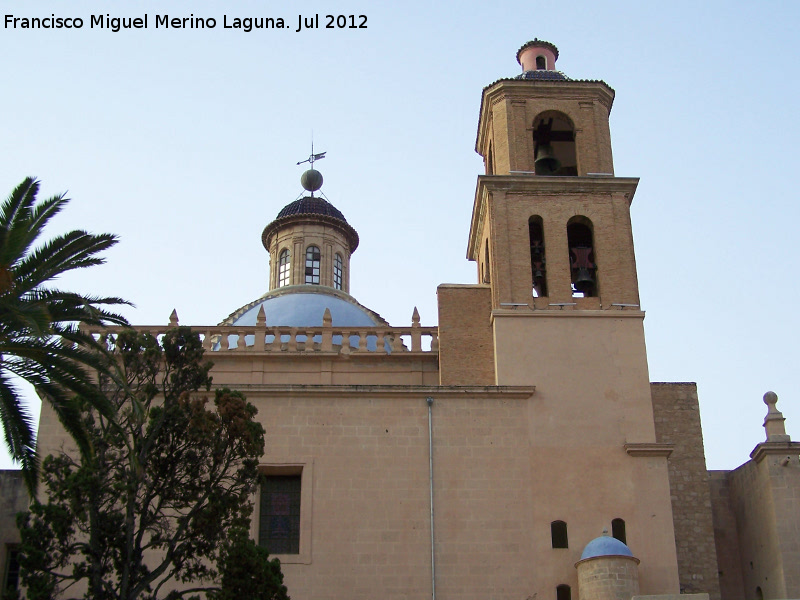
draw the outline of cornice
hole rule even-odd
[[[517,174],[513,175],[479,175],[477,181],[468,241],[467,260],[478,260],[480,241],[477,234],[482,230],[486,214],[489,195],[494,192],[503,192],[507,194],[518,194],[528,196],[537,196],[598,195],[624,194],[630,207],[640,178],[593,176],[576,177],[572,176],[538,176],[531,174]]]
[[[484,88],[479,109],[479,120],[475,146],[476,152],[480,154],[487,128],[480,126],[489,118],[492,105],[499,101],[506,99],[530,99],[587,100],[598,100],[610,113],[616,92],[602,81],[547,80],[501,79]]]
[[[404,397],[417,396],[423,400],[428,397],[439,399],[453,399],[461,397],[475,397],[494,398],[506,400],[527,400],[535,394],[535,386],[448,386],[426,385],[323,385],[267,384],[236,384],[236,389],[245,392],[255,392],[284,397],[297,397],[325,399],[330,398],[352,398],[360,396],[377,397]],[[226,387],[222,385],[212,385],[212,389]]]
[[[344,237],[350,248],[350,254],[354,253],[358,246],[359,242],[359,236],[355,229],[348,223],[337,218],[326,215],[310,214],[303,213],[284,216],[273,221],[265,227],[262,233],[262,244],[269,253],[270,249],[271,237],[276,234],[282,229],[289,226],[303,224],[329,226],[340,232]]]
[[[674,444],[644,443],[625,443],[624,448],[627,454],[634,457],[669,457],[674,449]]]
[[[800,455],[800,442],[789,441],[785,442],[763,442],[758,444],[750,454],[750,458],[756,462],[760,462],[770,455]]]
[[[524,306],[520,307],[523,310],[509,309],[493,309],[491,313],[491,319],[493,320],[498,317],[521,318],[611,318],[618,319],[623,318],[644,319],[645,315],[644,311],[618,307],[613,305],[600,310],[574,309],[563,310],[560,306],[554,306],[542,309],[536,309],[529,305],[526,311]]]

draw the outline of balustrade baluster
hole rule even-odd
[[[280,352],[282,349],[282,342],[281,335],[280,331],[278,327],[273,328],[274,337],[273,341],[271,345],[271,351],[276,352]]]
[[[376,340],[376,352],[384,354],[386,353],[385,340],[385,330],[378,330]]]

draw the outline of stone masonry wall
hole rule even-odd
[[[669,474],[681,593],[708,593],[712,600],[720,600],[720,588],[712,518],[710,489],[705,460],[696,384],[692,383],[651,383],[651,388],[657,443],[674,444],[674,449],[668,460]]]
[[[745,600],[739,540],[735,515],[731,504],[732,500],[729,478],[729,471],[709,471],[715,544],[716,546],[721,596],[723,600]]]
[[[580,600],[627,600],[639,594],[638,568],[636,559],[620,556],[610,556],[606,557],[598,557],[582,561],[577,564]]]

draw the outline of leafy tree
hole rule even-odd
[[[264,429],[254,418],[257,410],[238,392],[225,389],[215,390],[212,410],[199,390],[209,390],[211,362],[204,362],[200,338],[183,326],[166,332],[160,344],[152,335],[125,330],[113,341],[119,376],[99,378],[105,394],[117,412],[114,422],[86,402],[82,408],[83,421],[95,451],[91,456],[51,455],[42,463],[47,502],[34,502],[29,513],[20,519],[22,580],[30,600],[43,600],[57,597],[99,600],[179,599],[218,595],[221,600],[230,598],[215,581],[236,590],[249,586],[272,591],[268,598],[287,600],[286,589],[282,586],[279,565],[271,562],[247,538],[251,508],[250,498],[258,479],[257,464],[264,448]],[[235,568],[248,560],[246,572]]]
[[[27,177],[0,207],[0,417],[11,456],[21,464],[30,492],[35,491],[38,467],[32,418],[22,403],[21,394],[12,379],[13,374],[33,384],[39,393],[50,402],[66,430],[73,436],[82,452],[90,452],[89,440],[82,429],[74,395],[79,394],[107,417],[112,414],[112,407],[91,382],[84,367],[100,368],[102,359],[97,342],[78,328],[80,322],[95,325],[112,324],[127,325],[125,318],[108,310],[108,306],[128,304],[119,298],[86,296],[49,287],[55,278],[67,272],[103,263],[100,253],[117,243],[116,237],[109,234],[94,235],[78,229],[55,237],[35,248],[45,226],[69,201],[62,195],[37,202],[38,181]]]

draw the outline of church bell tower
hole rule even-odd
[[[523,73],[488,85],[482,92],[476,147],[485,164],[485,174],[478,177],[466,256],[477,264],[478,284],[470,286],[443,285],[439,288],[440,380],[447,385],[535,386],[528,413],[534,522],[569,524],[569,546],[584,547],[606,527],[622,525],[625,541],[640,560],[641,589],[678,594],[678,572],[667,464],[671,448],[657,444],[629,211],[639,179],[615,176],[608,121],[615,93],[604,81],[573,80],[555,68],[559,50],[549,42],[533,39],[516,52]],[[545,546],[537,556],[536,564],[552,586],[577,585],[574,563]]]

